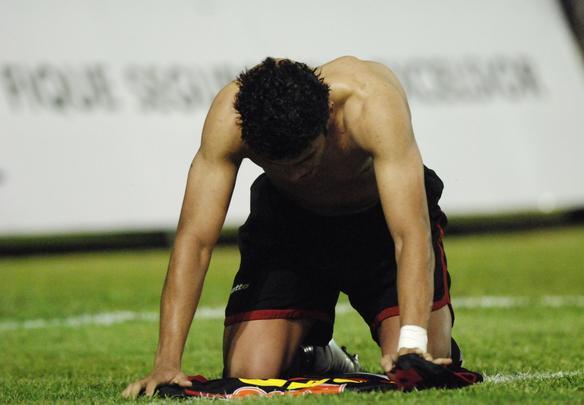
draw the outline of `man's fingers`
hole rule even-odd
[[[417,348],[400,348],[398,352],[398,356],[406,355],[407,354],[414,353],[419,355],[423,355],[424,353],[421,349]]]
[[[439,365],[448,365],[452,364],[452,359],[448,358],[439,358],[432,360],[433,363]]]
[[[132,392],[132,398],[137,398],[140,393],[145,386],[146,385],[146,381],[144,380],[139,381],[141,382],[136,383]]]
[[[187,378],[183,376],[182,377],[176,378],[174,381],[175,384],[177,384],[182,387],[190,387],[192,386],[192,382]]]
[[[151,397],[152,397],[157,386],[157,382],[153,380],[150,380],[146,385],[145,394],[146,396]]]
[[[124,391],[122,394],[125,398],[129,398],[133,399],[137,397],[138,394],[142,388],[143,384],[142,380],[139,381],[129,385]]]
[[[381,366],[385,372],[390,372],[393,367],[393,363],[391,355],[385,355],[381,358],[380,363]]]

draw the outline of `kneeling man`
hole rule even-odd
[[[224,375],[233,377],[268,378],[313,371],[314,361],[306,353],[324,353],[328,365],[317,364],[322,369],[332,371],[340,363],[349,372],[356,362],[333,345],[324,350],[331,339],[337,298],[342,290],[370,328],[372,337],[381,348],[381,366],[389,372],[400,354],[415,353],[440,365],[459,361],[459,353],[450,337],[453,318],[449,293],[450,282],[441,238],[447,219],[437,204],[444,185],[434,172],[424,166],[414,137],[406,95],[393,73],[381,64],[343,56],[315,69],[291,60],[268,58],[222,89],[213,102],[204,126],[201,145],[191,165],[174,247],[162,295],[159,343],[153,373],[128,387],[123,395],[135,396],[143,389],[151,396],[156,386],[164,383],[191,384],[180,370],[183,348],[200,297],[207,268],[223,224],[241,161],[247,157],[265,170],[251,187],[251,214],[238,233],[242,264],[235,278],[226,311],[224,342]]]

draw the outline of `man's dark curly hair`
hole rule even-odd
[[[296,157],[309,146],[311,142],[321,134],[326,134],[329,111],[329,87],[317,74],[315,69],[310,68],[305,64],[285,59],[277,61],[269,56],[260,64],[241,73],[236,80],[239,88],[234,105],[239,115],[239,122],[242,132],[242,139],[255,152],[270,159],[277,160]]]

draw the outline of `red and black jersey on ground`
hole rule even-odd
[[[445,388],[449,389],[465,387],[483,381],[482,375],[462,368],[453,369],[448,367],[439,366],[424,360],[416,354],[400,356],[397,366],[388,376],[379,374],[361,373],[344,374],[333,376],[326,376],[302,377],[286,379],[257,379],[227,378],[208,380],[202,376],[189,377],[193,387],[184,388],[177,385],[168,385],[160,386],[157,391],[159,396],[177,398],[218,398],[227,399],[251,396],[273,396],[290,395],[295,396],[309,394],[339,394],[345,391],[367,392],[372,391],[408,391],[435,388]]]

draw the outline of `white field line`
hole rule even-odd
[[[92,314],[84,314],[66,318],[38,319],[19,321],[0,321],[0,331],[28,329],[43,329],[53,327],[69,327],[76,328],[88,325],[106,326],[134,321],[143,321],[154,322],[158,321],[158,312],[117,311]],[[520,297],[506,296],[493,296],[463,297],[453,300],[454,309],[480,309],[497,308],[508,309],[533,306],[538,307],[551,307],[555,308],[564,307],[584,307],[584,295],[567,296]],[[196,314],[196,319],[222,319],[224,315],[224,307],[200,307]],[[337,315],[342,315],[353,311],[349,304],[343,303],[337,305],[336,310]]]
[[[520,381],[543,380],[559,379],[562,378],[579,376],[584,375],[584,371],[573,371],[569,372],[565,371],[560,371],[558,372],[530,373],[520,373],[508,375],[497,374],[492,376],[485,376],[485,382],[494,384],[498,384],[516,382]]]

